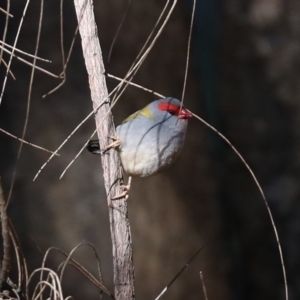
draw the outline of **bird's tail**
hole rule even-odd
[[[93,154],[97,154],[97,155],[101,154],[100,146],[99,144],[99,140],[91,140],[87,145],[86,149]]]

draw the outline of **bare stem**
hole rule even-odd
[[[112,243],[115,292],[115,298],[118,300],[128,300],[135,299],[134,284],[134,276],[132,246],[132,241],[128,215],[127,204],[124,198],[112,201],[111,198],[120,193],[120,185],[123,180],[119,156],[115,150],[111,149],[108,154],[101,156],[104,180],[107,195]],[[115,130],[109,102],[99,107],[100,103],[107,98],[108,95],[105,78],[105,72],[100,44],[97,33],[97,29],[94,16],[92,0],[74,0],[75,7],[81,36],[83,53],[88,74],[92,100],[94,109],[100,107],[95,114],[96,126],[101,148],[105,149],[109,143],[109,136],[115,136]]]
[[[0,207],[1,221],[2,227],[3,249],[3,258],[1,266],[0,275],[0,290],[2,290],[3,284],[7,282],[8,275],[10,266],[10,241],[9,234],[8,219],[6,211],[6,204],[4,198],[2,186],[1,181],[1,177],[0,180]]]

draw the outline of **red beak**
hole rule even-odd
[[[182,108],[180,112],[178,117],[180,118],[178,119],[188,119],[192,117],[193,116],[187,109],[183,108]]]

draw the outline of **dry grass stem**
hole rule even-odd
[[[136,87],[145,91],[152,94],[162,98],[164,98],[164,96],[152,90],[146,88],[142,86],[137,84],[130,81],[125,80],[122,78],[106,73],[107,77],[114,79],[118,81],[127,83],[132,86]]]
[[[110,61],[110,57],[111,59],[112,52],[115,42],[116,41],[122,27],[126,17],[128,11],[131,4],[131,0],[128,0],[127,6],[120,23],[118,27],[115,35],[111,44],[108,55],[108,61],[107,59],[108,64]]]
[[[27,0],[25,6],[23,10],[23,14],[19,24],[17,32],[13,46],[10,57],[9,61],[8,66],[2,87],[2,90],[0,96],[0,106],[1,104],[5,89],[9,71],[11,66],[12,60],[15,50],[16,46],[20,33],[27,10],[30,0]],[[3,42],[5,41],[6,29],[7,29],[8,19],[5,26],[5,28]],[[7,50],[5,49],[1,49],[1,51],[5,51]],[[2,52],[1,53],[1,60],[2,58]],[[9,11],[9,9],[6,10]],[[9,0],[8,2],[10,2]]]
[[[261,195],[269,216],[272,225],[276,240],[277,243],[282,270],[284,282],[285,292],[285,299],[287,300],[289,299],[288,294],[288,289],[286,271],[283,255],[282,249],[278,233],[272,213],[261,186],[253,171],[248,164],[244,158],[241,154],[226,137],[215,128],[197,115],[193,113],[190,111],[191,114],[216,133],[225,141],[236,154],[248,170],[254,181]]]
[[[205,300],[208,300],[208,298],[205,284],[204,279],[203,272],[201,271],[198,273],[200,274],[200,278],[202,287]]]
[[[25,141],[25,140],[18,137],[6,131],[1,128],[0,127],[0,131],[13,138],[16,139],[21,142],[25,144],[27,144],[35,148],[42,150],[46,152],[51,153],[55,155],[60,156],[58,153],[54,153],[54,152],[42,147],[32,143]]]
[[[208,238],[204,243],[196,252],[189,260],[180,270],[173,278],[170,282],[170,283],[166,285],[166,286],[162,291],[155,299],[155,300],[159,300],[167,291],[171,286],[177,279],[185,270],[198,255],[210,240],[212,238]]]
[[[26,56],[49,63],[53,63],[51,62],[53,61],[42,58],[39,57],[28,53],[21,50],[17,48],[12,48],[14,47],[0,40],[0,44],[2,45],[1,48],[2,48],[6,47],[10,49],[14,49],[16,53],[17,52],[18,52]],[[13,53],[9,51],[8,53],[11,54]]]
[[[78,245],[72,249],[70,253],[68,254],[60,249],[55,247],[52,247],[47,250],[44,256],[42,264],[42,268],[44,268],[47,260],[50,253],[54,251],[60,253],[67,259],[59,265],[58,270],[60,270],[59,278],[60,276],[60,282],[62,282],[62,278],[64,273],[65,268],[69,265],[76,269],[78,271],[84,276],[98,288],[105,293],[112,299],[114,299],[113,294],[103,285],[100,265],[100,261],[95,248],[92,244],[84,242]],[[91,273],[72,257],[72,256],[76,250],[83,246],[87,246],[92,249],[95,259],[96,259],[99,279],[95,278]],[[40,276],[40,281],[42,281],[44,276],[42,270]]]
[[[9,69],[7,64],[3,58],[2,57],[2,61],[4,65],[13,79],[14,80],[16,80],[16,78],[11,70]]]
[[[5,42],[8,28],[9,16],[10,15],[6,14],[5,21],[5,23],[3,32],[2,41]],[[1,47],[0,52],[0,67],[1,65],[1,64],[3,56],[3,50]],[[9,14],[10,8],[10,0],[8,0],[7,3],[6,12],[8,12]],[[8,67],[7,69],[9,69]]]
[[[59,278],[59,276],[52,270],[48,268],[44,267],[43,268],[39,268],[33,271],[33,272],[28,279],[27,286],[29,286],[33,277],[37,274],[46,272],[47,276],[45,280],[40,280],[36,285],[34,288],[34,292],[30,298],[33,300],[40,298],[41,300],[44,299],[43,296],[47,298],[52,298],[52,297],[57,300],[64,300],[61,285]],[[46,290],[48,286],[49,290]],[[44,296],[45,292],[47,294]]]
[[[26,134],[29,117],[30,108],[31,104],[31,99],[33,83],[35,72],[36,61],[36,57],[38,52],[40,41],[41,30],[42,26],[43,14],[44,0],[41,0],[40,13],[39,19],[37,36],[36,40],[34,56],[33,61],[33,66],[31,70],[31,72],[28,91],[27,100],[25,119],[21,138],[22,140],[24,139]],[[18,164],[22,151],[23,145],[22,141],[19,147],[16,161],[13,172],[10,189],[7,201],[8,204],[10,200],[13,190],[17,168],[18,168]],[[21,25],[23,21],[25,12],[26,12],[28,3],[26,5],[26,10],[25,10],[20,22],[20,25],[19,30],[21,27]],[[13,50],[14,52],[15,48],[17,39],[16,38]]]
[[[22,62],[26,64],[27,65],[31,66],[31,67],[40,71],[55,78],[60,78],[59,75],[57,75],[43,68],[39,67],[32,63],[14,54],[13,52],[6,49],[2,47],[1,46],[1,50],[2,50],[7,53],[11,55],[11,57],[13,57]],[[10,68],[10,64],[8,64],[8,71],[6,72],[9,72]],[[4,89],[3,90],[4,92]]]
[[[9,222],[9,227],[10,231],[9,232],[15,253],[15,258],[17,263],[18,277],[17,291],[21,291],[23,283],[24,285],[25,283],[25,290],[26,288],[26,284],[28,281],[29,275],[28,277],[28,272],[26,260],[24,255],[23,254],[20,242],[13,226],[11,222]]]
[[[103,101],[103,102],[99,104],[99,106],[86,116],[76,127],[63,142],[52,154],[48,159],[41,167],[32,180],[35,181],[41,172],[52,159],[58,152],[68,141],[79,128],[83,125],[85,121],[89,119],[97,110],[102,105],[108,100],[108,98]]]
[[[184,78],[183,91],[182,89],[181,105],[180,110],[182,109],[184,101],[186,87],[187,81],[188,70],[189,66],[190,52],[191,43],[192,31],[193,27],[194,19],[196,4],[196,0],[194,0],[193,3],[193,7],[192,12],[190,25],[189,32],[187,49],[186,62]]]
[[[60,0],[60,44],[61,48],[62,66],[62,71],[59,77],[62,78],[62,82],[61,82],[54,88],[44,95],[43,94],[43,98],[44,98],[53,93],[61,87],[66,81],[66,70],[67,64],[65,60],[64,41],[63,22],[63,0]]]
[[[2,12],[9,16],[9,17],[13,18],[13,15],[7,12],[7,11],[0,7],[0,12]]]
[[[177,3],[177,0],[174,0],[172,5],[156,34],[152,40],[151,43],[149,36],[144,46],[135,60],[132,66],[127,73],[124,78],[124,80],[130,81],[132,80],[146,58],[149,54],[151,50],[154,46],[156,42],[170,18],[175,7]],[[111,103],[115,103],[121,96],[127,87],[129,83],[126,83],[123,88],[123,82],[122,85],[119,89],[122,91],[117,91]],[[157,26],[165,10],[169,2],[168,0],[155,26]],[[147,46],[147,48],[142,55],[143,48]],[[154,34],[152,29],[152,31],[150,35]],[[148,45],[148,41],[150,42],[149,46],[146,45]]]

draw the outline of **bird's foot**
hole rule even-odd
[[[129,195],[128,195],[131,185],[131,179],[132,179],[130,175],[128,182],[128,184],[126,185],[122,185],[121,184],[120,189],[123,190],[120,194],[117,195],[110,199],[113,200],[117,200],[125,197],[125,202],[128,199]]]
[[[128,185],[121,185],[120,188],[124,191],[122,192],[121,193],[117,195],[110,199],[113,200],[117,200],[125,197],[125,200],[127,200],[129,196],[128,194],[129,190],[129,189]]]
[[[114,141],[106,147],[103,151],[102,153],[104,153],[112,148],[116,148],[120,146],[121,144],[121,140],[119,138],[111,136],[108,137]]]

